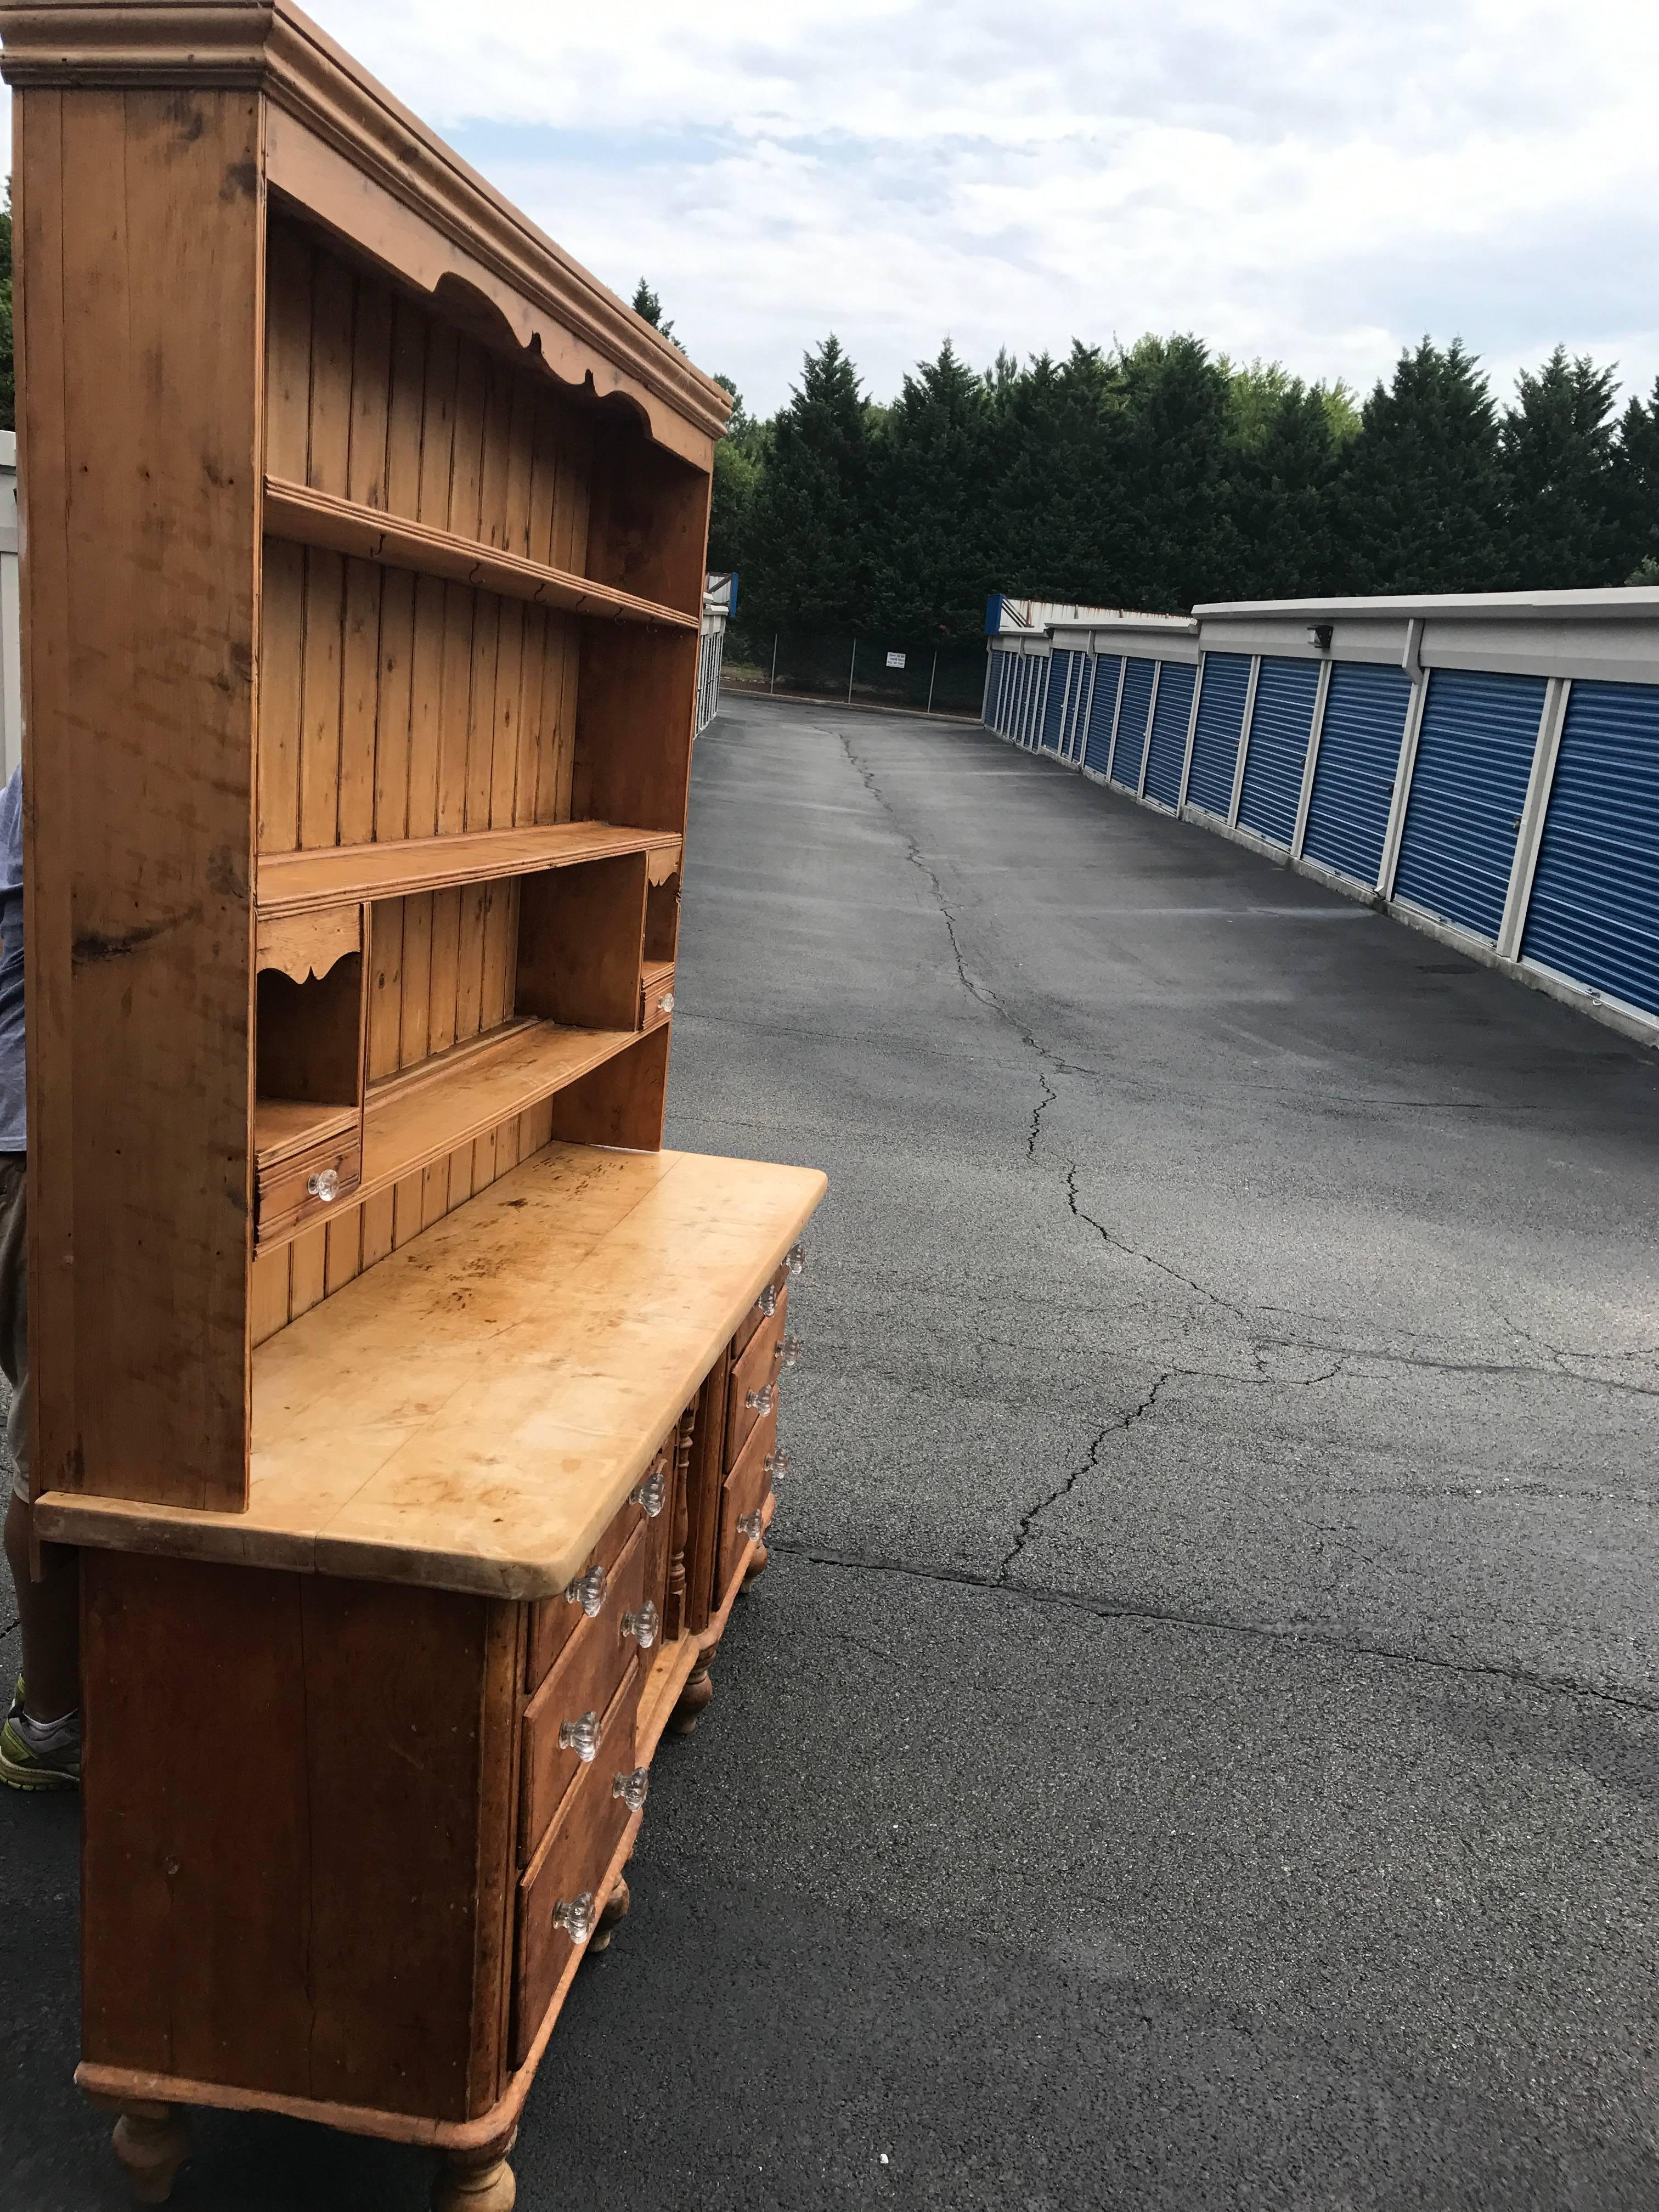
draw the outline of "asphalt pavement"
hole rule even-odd
[[[1659,1687],[1653,1504],[1659,1430],[1659,1055],[1267,861],[958,725],[732,697],[696,747],[668,1124],[675,1146],[821,1165],[831,1183],[791,1313],[805,1348],[784,1400],[791,1467],[769,1571],[734,1612],[702,1726],[659,1754],[627,1922],[579,1979],[530,2102],[515,2164],[526,2212],[885,2204],[995,2212],[1104,2207],[1625,2210],[1659,2205]],[[76,2098],[75,1810],[0,1792],[7,1997],[0,2023],[0,2205],[62,2212],[118,2206],[104,2124]],[[203,2117],[179,2212],[416,2212],[428,2184],[422,2156],[280,2122]]]

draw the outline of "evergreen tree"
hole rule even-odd
[[[642,275],[638,282],[630,304],[634,311],[684,353],[687,349],[675,334],[674,322],[664,319],[659,298]]]
[[[986,383],[959,359],[947,337],[937,358],[908,376],[875,438],[870,561],[875,624],[896,635],[970,637],[982,631],[985,598],[996,581],[988,521],[997,448],[991,398]]]
[[[871,431],[856,371],[833,334],[805,356],[801,380],[770,426],[770,447],[749,519],[751,605],[757,617],[781,625],[847,629],[867,628],[871,597],[866,544],[871,492]]]
[[[1234,382],[1235,453],[1232,467],[1233,516],[1248,597],[1308,597],[1329,592],[1337,566],[1331,539],[1331,498],[1338,465],[1337,415],[1326,392],[1277,371],[1273,380],[1257,379],[1241,408],[1238,378]]]
[[[1486,379],[1458,339],[1443,351],[1425,337],[1418,348],[1402,354],[1390,385],[1377,384],[1363,409],[1360,430],[1346,448],[1334,503],[1334,554],[1343,573],[1333,582],[1358,592],[1452,592],[1492,589],[1503,581],[1504,514],[1498,423]]]
[[[1537,374],[1522,372],[1517,381],[1517,404],[1506,414],[1499,432],[1506,513],[1506,580],[1516,589],[1568,588],[1616,583],[1624,571],[1622,537],[1615,506],[1614,371],[1596,367],[1587,356],[1571,359],[1559,345]]]
[[[1145,338],[1121,359],[1125,407],[1117,475],[1126,522],[1134,534],[1136,590],[1129,601],[1152,611],[1184,611],[1195,603],[1245,594],[1252,588],[1234,515],[1236,445],[1230,434],[1231,398],[1228,372],[1196,337]]]
[[[733,380],[719,374],[714,380],[730,395],[732,404],[726,434],[714,447],[708,565],[711,572],[744,571],[749,566],[749,538],[754,503],[764,469],[767,431],[749,416]]]
[[[1621,419],[1613,461],[1612,497],[1620,533],[1620,565],[1628,583],[1659,584],[1659,382],[1656,379],[1650,402],[1632,397]]]

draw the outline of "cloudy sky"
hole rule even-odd
[[[971,361],[1188,328],[1237,357],[1278,356],[1299,373],[1367,386],[1409,340],[1462,334],[1504,391],[1558,341],[1620,363],[1624,382],[1648,388],[1659,368],[1654,87],[1659,80],[1659,6],[1631,0],[1055,0],[1039,10],[1002,1],[611,0],[599,8],[537,0],[308,0],[325,26],[600,278],[625,293],[647,273],[698,363],[730,374],[760,412],[782,401],[806,345],[834,329],[879,398],[948,333]]]

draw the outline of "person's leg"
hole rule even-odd
[[[34,1543],[31,1505],[27,1202],[25,1163],[21,1155],[0,1155],[0,1365],[13,1389],[5,1429],[15,1472],[6,1517],[5,1546],[17,1599],[22,1648],[21,1731],[16,1708],[0,1730],[0,1779],[42,1787],[71,1784],[79,1772],[78,1555],[70,1548]]]
[[[46,1544],[40,1548],[40,1579],[33,1574],[32,1512],[29,1504],[14,1492],[6,1513],[5,1547],[17,1597],[21,1632],[25,1710],[31,1720],[48,1724],[74,1712],[79,1705],[78,1606],[78,1556],[73,1549]]]

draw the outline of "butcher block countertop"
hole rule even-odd
[[[246,1513],[214,1512],[50,1492],[36,1501],[35,1528],[47,1540],[529,1599],[556,1594],[576,1572],[821,1200],[827,1179],[816,1170],[678,1152],[635,1153],[555,1144],[269,1340],[253,1353],[251,1500]]]

